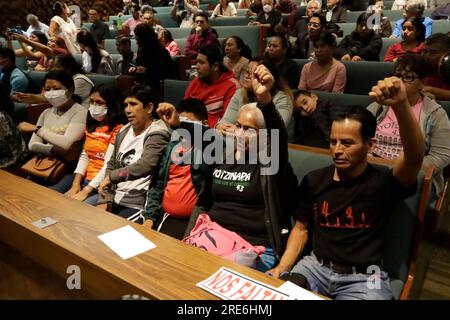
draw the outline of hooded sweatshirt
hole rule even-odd
[[[235,77],[233,71],[228,71],[221,74],[221,75],[214,83],[208,83],[203,81],[198,78],[194,79],[190,84],[185,93],[184,99],[191,98],[195,98],[201,100],[205,103],[208,113],[208,125],[213,129],[223,115],[231,99],[235,92],[240,86],[239,82]]]

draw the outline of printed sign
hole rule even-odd
[[[288,300],[290,296],[273,287],[226,268],[222,267],[215,273],[207,279],[197,284],[197,286],[215,295],[224,300]]]

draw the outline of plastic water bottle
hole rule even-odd
[[[120,31],[122,30],[122,18],[123,17],[119,16],[117,22],[117,30]]]
[[[254,252],[249,250],[248,251],[244,251],[236,253],[235,258],[234,260],[239,264],[252,268],[256,268],[256,263],[258,255]]]

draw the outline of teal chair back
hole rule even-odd
[[[154,15],[154,19],[160,22],[160,25],[164,27],[165,28],[167,28],[172,27],[170,28],[178,27],[178,25],[176,21],[171,18],[170,13],[158,13]]]
[[[209,19],[209,22],[211,26],[244,26],[248,25],[249,22],[248,17],[244,16],[234,16],[236,17],[231,17],[213,18]]]
[[[192,29],[190,28],[180,28],[176,27],[178,28],[167,28],[171,33],[173,38],[176,39],[187,38],[190,34]]]
[[[164,101],[167,102],[174,104],[176,106],[183,100],[185,92],[190,83],[190,81],[186,81],[176,80],[175,80],[168,79],[164,80]]]
[[[384,61],[384,58],[387,51],[390,46],[401,41],[401,39],[393,38],[382,38],[382,46],[381,50],[379,54],[380,61]]]
[[[418,216],[424,189],[427,196],[430,189],[430,180],[425,180],[422,171],[418,176],[418,187],[415,195],[395,205],[392,212],[387,221],[386,228],[383,240],[383,265],[390,277],[391,288],[395,299],[399,299],[408,277],[410,262],[415,246],[416,229],[420,228]],[[289,149],[289,160],[298,179],[299,183],[302,181],[303,177],[313,170],[319,169],[332,164],[332,160],[330,156],[322,153],[309,152],[296,149],[292,145]]]
[[[339,26],[343,33],[343,37],[344,37],[351,34],[356,28],[356,22],[348,22],[346,23],[338,23]]]
[[[372,86],[376,85],[378,81],[383,79],[389,76],[393,73],[394,67],[394,63],[371,61],[364,61],[358,62],[346,61],[342,61],[346,67],[347,81],[346,86],[345,93],[355,94],[366,95],[371,91]]]
[[[104,42],[105,50],[111,54],[116,54],[120,53],[117,51],[116,43],[116,40],[114,39],[105,39]],[[133,52],[137,52],[138,47],[135,39],[131,39],[131,49]]]
[[[44,87],[44,79],[47,73],[48,72],[36,71],[27,71],[27,73],[37,86],[42,87],[40,88]]]
[[[95,85],[103,84],[108,85],[117,85],[117,77],[119,76],[114,76],[99,74],[87,74],[87,76],[94,84]]]
[[[450,21],[448,20],[433,20],[432,28],[432,32],[433,34],[440,33],[446,33],[450,31]]]
[[[385,17],[387,17],[391,22],[395,22],[398,20],[403,18],[403,10],[385,10],[383,13]]]
[[[352,105],[358,105],[364,107],[366,107],[374,101],[367,95],[345,94],[337,94],[326,92],[315,92],[318,96],[320,100],[326,100],[331,101],[335,103],[339,106],[345,107]]]

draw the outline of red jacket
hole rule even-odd
[[[210,28],[203,32],[201,36],[194,32],[194,33],[188,36],[185,48],[185,55],[193,60],[197,58],[197,55],[200,48],[202,46],[213,44],[221,45],[218,40],[217,33],[212,29]]]
[[[233,71],[227,71],[220,76],[215,82],[211,84],[201,81],[197,78],[191,82],[185,93],[184,99],[191,98],[195,98],[201,100],[205,103],[208,113],[208,123],[211,128],[214,128],[217,123],[223,115],[231,99],[235,92],[240,86],[239,82],[235,77]]]
[[[384,60],[386,62],[393,62],[395,58],[396,59],[408,52],[416,53],[419,54],[423,51],[424,47],[424,43],[421,43],[416,47],[410,50],[406,51],[405,51],[402,46],[402,42],[401,42],[393,44],[389,47],[385,55]]]

